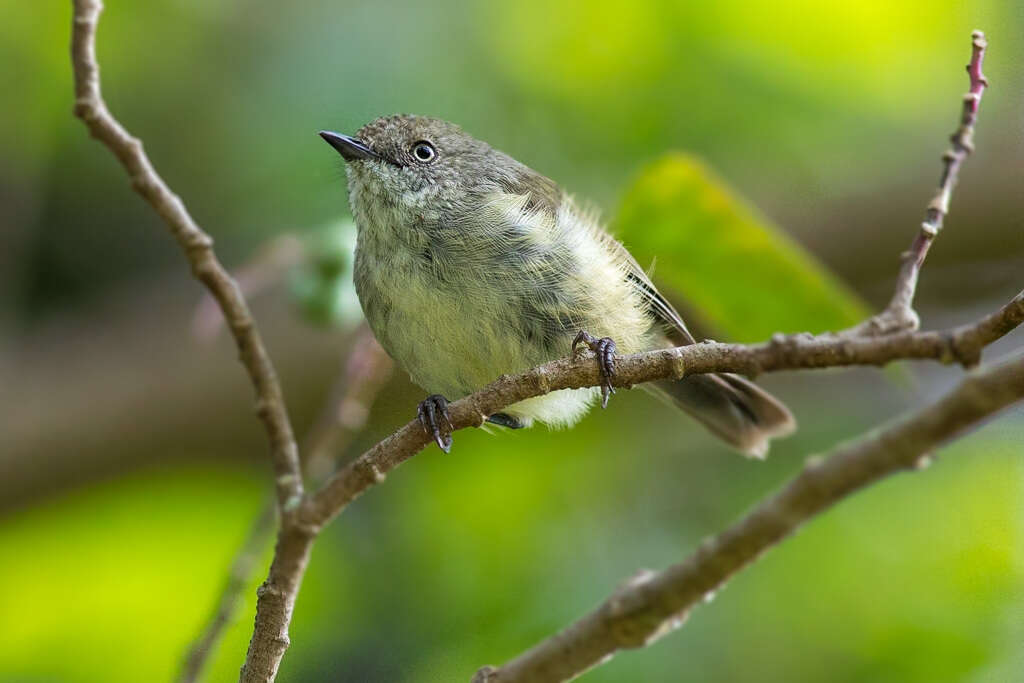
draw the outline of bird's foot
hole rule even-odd
[[[418,405],[417,415],[420,423],[426,433],[432,435],[439,448],[445,453],[449,453],[452,443],[452,432],[454,428],[451,421],[448,409],[448,402],[446,398],[438,393],[429,396]],[[440,424],[443,418],[445,425]]]
[[[607,337],[597,339],[582,329],[576,336],[572,343],[572,352],[574,356],[578,345],[582,343],[587,345],[596,355],[602,381],[601,387],[602,393],[602,408],[606,408],[610,395],[616,393],[612,383],[612,378],[615,373],[615,358],[616,346],[614,341]]]
[[[520,429],[527,426],[520,419],[505,413],[495,413],[488,417],[487,418],[487,422],[512,429]]]

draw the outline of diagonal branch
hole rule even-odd
[[[365,426],[371,409],[378,395],[392,375],[393,362],[376,340],[365,322],[357,330],[342,369],[318,417],[303,440],[306,472],[311,482],[322,482],[335,470],[339,458]]]
[[[770,548],[796,531],[802,524],[854,492],[900,470],[920,468],[923,456],[1024,397],[1024,354],[1018,353],[1012,358],[968,375],[954,390],[935,403],[838,448],[824,457],[810,457],[802,471],[779,491],[725,531],[704,541],[691,557],[660,572],[643,572],[629,581],[592,612],[499,668],[485,667],[477,672],[473,683],[553,683],[572,679],[622,649],[643,647],[681,625],[693,607]]]
[[[847,332],[851,335],[865,335],[874,336],[905,330],[916,330],[919,326],[919,317],[913,307],[919,273],[931,245],[943,226],[944,219],[948,212],[951,198],[963,162],[973,150],[973,136],[981,99],[988,82],[981,69],[988,44],[982,31],[973,31],[972,36],[972,56],[966,68],[970,82],[969,91],[964,95],[960,125],[950,138],[951,146],[943,155],[943,170],[938,189],[928,205],[925,218],[908,251],[904,252],[894,294],[886,309]]]
[[[932,359],[972,366],[978,362],[983,348],[1024,321],[1024,292],[999,311],[973,325],[944,332],[917,333],[918,319],[911,306],[918,274],[926,252],[943,219],[959,167],[969,150],[977,108],[985,82],[980,70],[986,42],[979,31],[972,35],[971,90],[961,126],[953,138],[954,151],[947,157],[938,202],[933,200],[928,215],[934,230],[923,228],[912,252],[905,257],[893,303],[882,313],[854,329],[822,337],[776,336],[770,343],[749,347],[719,344],[704,344],[652,352],[616,359],[618,386],[705,372],[734,372],[753,375],[772,370],[866,364],[879,365],[898,359]],[[416,422],[411,422],[349,464],[306,500],[299,516],[310,529],[318,529],[369,488],[384,480],[388,472],[423,449],[430,441]],[[480,391],[449,406],[455,429],[481,425],[485,417],[518,401],[559,389],[597,386],[600,380],[595,363],[559,360],[515,377],[504,377]]]
[[[618,387],[709,372],[735,372],[753,375],[769,371],[861,365],[881,365],[900,359],[927,359],[971,365],[978,361],[982,349],[1024,322],[1024,291],[999,310],[974,324],[939,332],[906,332],[889,336],[848,338],[837,335],[807,336],[776,336],[771,342],[755,345],[704,343],[617,357],[614,384]],[[245,683],[273,680],[288,644],[287,631],[295,597],[307,563],[310,546],[319,530],[366,490],[385,480],[386,474],[424,449],[432,441],[417,421],[411,421],[340,470],[319,489],[305,497],[292,530],[282,530],[269,578],[261,589],[256,626],[241,680]],[[604,381],[591,357],[557,360],[516,376],[506,376],[449,406],[454,429],[483,425],[484,418],[521,400],[558,390],[598,386]]]
[[[323,481],[330,468],[364,427],[376,397],[391,376],[392,362],[364,324],[355,334],[351,349],[318,419],[303,440],[303,452],[307,453],[305,465],[311,482]],[[252,525],[247,538],[235,559],[215,610],[199,636],[186,653],[178,683],[193,683],[199,680],[204,667],[234,615],[241,601],[240,597],[253,573],[260,556],[268,545],[274,531],[275,507],[272,500],[268,500]]]
[[[297,513],[288,525],[281,525],[273,560],[267,579],[258,591],[257,610],[253,634],[239,680],[247,683],[273,681],[290,642],[288,633],[292,612],[311,549],[321,525],[311,524]],[[368,406],[383,383],[383,376],[391,373],[391,363],[374,339],[363,329],[345,369],[348,383],[346,389],[332,391],[327,419],[314,428],[308,446],[310,471],[318,472],[329,459],[326,450],[338,448],[338,442],[354,435],[368,415]]]
[[[753,345],[702,343],[617,357],[613,384],[618,387],[711,372],[732,372],[752,376],[771,371],[863,365],[879,366],[896,360],[915,359],[976,365],[982,349],[1024,322],[1024,291],[999,310],[976,323],[944,331],[906,332],[881,337],[805,336],[776,336],[769,342]],[[432,441],[415,419],[346,466],[308,498],[299,516],[305,524],[317,527],[325,524],[368,488],[383,481],[387,473],[426,447]],[[585,359],[564,358],[519,375],[503,377],[479,391],[448,405],[455,430],[483,424],[485,417],[522,400],[559,390],[599,386],[603,380],[591,356]]]
[[[74,113],[85,123],[91,134],[111,150],[128,173],[133,187],[161,216],[188,259],[194,275],[206,286],[221,308],[238,348],[241,360],[248,372],[256,393],[256,411],[264,425],[270,444],[275,473],[278,505],[283,509],[295,506],[304,494],[296,444],[279,381],[249,309],[235,282],[215,257],[212,238],[197,225],[178,196],[173,193],[156,171],[144,151],[142,142],[127,132],[108,110],[101,94],[99,68],[95,52],[95,35],[102,6],[101,0],[74,0],[71,52],[74,73],[75,101]]]

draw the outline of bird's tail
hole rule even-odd
[[[702,374],[675,381],[656,382],[652,390],[666,397],[705,426],[708,430],[747,456],[763,459],[768,451],[770,439],[787,435],[795,430],[796,422],[789,410],[778,400],[748,380],[733,374]]]

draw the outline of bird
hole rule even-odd
[[[572,426],[599,400],[607,407],[618,354],[696,343],[682,318],[627,249],[604,229],[597,214],[581,205],[554,181],[445,120],[412,114],[378,117],[350,135],[324,130],[318,134],[343,157],[350,205],[357,233],[352,279],[367,322],[383,348],[429,395],[417,407],[419,423],[445,453],[453,444],[448,402],[469,394],[504,374],[524,372],[585,345],[594,352],[603,379],[600,387],[560,390],[520,401],[485,419],[491,423],[516,430],[539,422],[555,428]],[[730,446],[748,456],[764,458],[771,439],[792,433],[797,423],[784,404],[746,378],[722,372],[644,384],[645,388],[673,403]]]

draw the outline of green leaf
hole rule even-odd
[[[307,240],[306,258],[303,264],[292,272],[289,280],[290,290],[308,321],[316,325],[351,328],[362,320],[362,313],[354,287],[352,275],[356,232],[354,222],[346,220],[332,223],[313,233]]]
[[[763,218],[700,161],[675,152],[645,168],[625,194],[613,231],[643,266],[658,264],[652,277],[668,298],[683,297],[715,332],[739,341],[762,341],[775,332],[819,332],[842,329],[867,317],[867,307],[855,294],[786,234]]]

